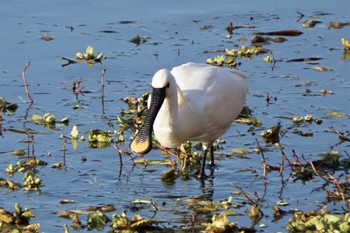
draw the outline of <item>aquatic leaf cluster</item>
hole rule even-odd
[[[16,165],[11,164],[10,163],[6,169],[6,174],[11,177],[12,176],[17,172],[24,173],[23,179],[23,183],[21,184],[16,183],[8,179],[1,179],[0,177],[0,187],[5,187],[10,189],[11,190],[16,190],[22,188],[26,191],[31,191],[33,190],[40,191],[41,183],[41,179],[37,176],[36,176],[34,171],[35,171],[36,166],[43,166],[47,165],[47,163],[41,160],[39,160],[34,157],[29,157],[29,158],[22,162],[23,161],[18,161]]]
[[[229,222],[227,216],[224,212],[221,212],[221,213],[212,217],[212,223],[203,223],[206,227],[205,232],[210,233],[229,232],[237,232],[235,233],[242,232],[238,229],[237,224],[238,223],[233,222]]]
[[[272,144],[279,143],[280,139],[279,138],[281,126],[280,122],[277,122],[279,123],[275,126],[265,131],[262,131],[261,133],[261,137],[263,137],[266,143],[270,143]]]
[[[16,111],[18,107],[18,104],[13,102],[8,102],[2,97],[0,97],[0,112],[4,112],[5,114],[10,113],[12,113]]]
[[[111,226],[113,230],[117,230],[123,232],[132,232],[145,231],[149,230],[151,233],[151,231],[156,229],[157,227],[156,226],[157,222],[155,219],[151,218],[146,219],[139,215],[135,215],[129,219],[126,214],[126,211],[123,211],[119,214],[114,214],[113,213]]]
[[[34,174],[34,173],[30,171],[26,171],[28,172],[25,172],[23,180],[23,184],[24,190],[28,191],[33,190],[39,190],[41,185],[41,179]]]
[[[61,124],[68,125],[69,121],[69,118],[67,117],[64,118],[58,121],[57,121],[55,116],[51,114],[51,116],[49,113],[45,113],[44,115],[33,114],[31,118],[30,119],[31,122],[41,125],[48,128],[53,129],[55,128],[55,123],[59,123]]]
[[[85,53],[77,52],[75,55],[75,59],[68,58],[66,57],[62,57],[63,60],[67,61],[67,63],[62,65],[62,67],[67,66],[72,64],[81,63],[83,60],[87,65],[88,67],[92,67],[95,63],[102,63],[103,58],[104,59],[107,59],[106,55],[105,57],[100,51],[96,56],[94,53],[94,48],[91,46],[87,46]]]
[[[136,35],[136,36],[129,40],[129,42],[136,44],[136,46],[140,46],[139,45],[144,43],[147,42],[148,38],[147,36],[141,37],[138,35]]]
[[[268,50],[260,47],[251,47],[243,46],[243,45],[238,49],[231,49],[233,50],[226,49],[224,55],[220,55],[213,58],[209,58],[206,62],[209,64],[219,66],[226,66],[232,68],[239,66],[241,63],[235,59],[240,58],[245,58],[249,60],[251,60],[252,59],[254,55],[265,54],[263,53],[268,53]]]
[[[105,131],[97,129],[96,129],[88,132],[88,135],[89,147],[94,148],[103,148],[109,146],[113,140],[114,139],[110,136],[111,132],[109,131]]]
[[[12,213],[0,207],[0,232],[19,232],[34,233],[38,233],[39,231],[40,224],[36,223],[30,224],[30,220],[35,217],[35,216],[31,210],[27,208],[22,208],[17,202],[15,205],[15,211],[16,212]]]
[[[76,58],[78,63],[82,61],[86,62],[86,63],[89,67],[93,66],[93,64],[97,63],[101,63],[102,60],[107,58],[100,52],[95,56],[94,53],[94,49],[92,46],[88,46],[86,49],[86,52],[82,54],[81,52],[77,52],[76,54]]]
[[[344,51],[342,55],[342,59],[345,60],[349,60],[350,52],[350,44],[348,39],[342,38],[341,37],[341,42],[344,48]]]
[[[325,206],[318,211],[314,210],[308,212],[296,211],[293,216],[289,221],[287,228],[291,233],[302,232],[325,232],[329,233],[334,232],[345,233],[350,232],[350,214],[348,213],[341,215],[334,215],[328,213]]]
[[[71,227],[75,229],[86,229],[91,230],[95,229],[101,231],[106,229],[104,228],[110,227],[112,231],[125,232],[134,232],[138,231],[145,232],[151,231],[157,229],[163,229],[156,226],[159,223],[153,218],[145,218],[140,215],[135,215],[130,218],[127,217],[126,210],[124,210],[119,214],[112,214],[112,217],[110,219],[106,214],[106,212],[111,212],[115,210],[114,205],[106,205],[102,206],[91,207],[87,210],[62,210],[57,213],[59,217],[71,219],[72,221]],[[80,219],[80,215],[86,215],[86,226]],[[66,228],[68,229],[68,225]]]

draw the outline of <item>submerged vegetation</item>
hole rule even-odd
[[[61,228],[66,232],[78,232],[82,229],[115,232],[197,232],[201,231],[210,233],[227,232],[264,232],[269,221],[275,223],[283,219],[288,219],[285,229],[290,232],[337,232],[344,233],[350,231],[350,179],[348,174],[350,167],[350,156],[346,150],[338,151],[337,146],[350,142],[350,131],[346,128],[337,128],[329,125],[335,119],[349,119],[349,114],[340,110],[330,109],[325,116],[319,116],[309,107],[310,112],[294,114],[294,106],[287,106],[289,114],[274,117],[275,123],[265,123],[255,109],[246,106],[235,123],[245,125],[247,132],[236,132],[235,137],[240,138],[248,134],[254,137],[256,141],[247,141],[238,148],[233,148],[220,138],[214,144],[214,152],[220,160],[230,159],[245,160],[259,157],[261,164],[253,164],[231,174],[235,176],[244,173],[261,183],[264,191],[257,191],[252,187],[242,187],[234,183],[224,184],[233,188],[224,200],[216,200],[212,194],[207,194],[206,187],[212,185],[217,167],[211,168],[208,180],[200,184],[204,195],[189,197],[182,193],[169,195],[181,210],[172,210],[167,206],[170,199],[163,198],[164,202],[143,199],[142,192],[136,192],[132,202],[121,205],[93,203],[89,208],[81,207],[74,196],[56,201],[61,204],[61,210],[55,209],[51,211],[67,223]],[[4,121],[14,116],[18,107],[18,103],[10,103],[0,96],[0,138],[7,130],[20,137],[19,143],[25,143],[26,149],[21,146],[9,152],[2,146],[0,153],[16,157],[16,163],[7,164],[0,180],[0,188],[9,193],[14,193],[19,195],[23,192],[41,197],[47,183],[45,171],[61,172],[73,169],[67,165],[66,157],[70,152],[66,144],[71,144],[74,151],[81,145],[97,149],[115,148],[114,153],[119,156],[120,174],[124,164],[122,159],[127,156],[132,167],[144,167],[145,172],[152,174],[158,166],[164,169],[156,182],[170,188],[178,181],[194,180],[199,170],[201,144],[194,142],[185,142],[175,149],[163,148],[154,137],[154,146],[164,157],[156,160],[133,155],[128,148],[129,140],[140,128],[145,118],[150,91],[145,92],[135,97],[126,95],[122,100],[125,107],[111,117],[104,114],[104,77],[106,69],[102,68],[101,93],[98,97],[102,100],[102,119],[108,123],[105,128],[96,129],[88,123],[89,131],[82,132],[84,117],[70,126],[73,116],[65,117],[59,121],[54,114],[33,114],[28,118],[28,112],[32,105],[26,110],[22,128],[14,128],[11,121]],[[205,60],[208,64],[230,68],[239,67],[244,63],[258,58],[264,61],[264,65],[274,70],[277,62],[296,63],[306,63],[310,71],[331,72],[335,69],[318,64],[324,58],[317,56],[308,56],[289,59],[283,57],[276,51],[267,46],[272,43],[280,44],[287,43],[290,37],[300,37],[305,34],[298,30],[289,30],[258,32],[250,32],[251,40],[241,35],[236,41],[237,30],[245,29],[249,30],[256,29],[256,25],[236,25],[231,22],[226,27],[228,35],[221,37],[230,42],[227,47],[203,52],[206,56],[215,53]],[[31,223],[35,212],[39,212],[41,207],[36,207],[34,212],[15,203],[14,210],[0,208],[0,232],[40,232],[40,223]],[[291,197],[283,196],[283,190],[288,184],[297,182],[304,187],[312,187],[310,192],[324,193],[324,200],[318,202],[312,210],[299,209],[288,202]],[[299,148],[291,148],[284,142],[289,137],[318,140],[327,132],[340,141],[328,151],[322,151],[308,156]],[[46,146],[45,141],[37,141],[38,136],[54,134],[61,126],[70,133],[55,137],[63,155],[57,162],[50,162],[51,154],[45,150],[37,150],[37,145]],[[84,62],[89,67],[100,64],[106,58],[101,52],[94,56],[94,47],[88,46],[85,53],[76,53],[74,59],[62,57],[68,63],[61,66]],[[76,101],[72,109],[77,112],[85,107],[78,99],[86,93],[79,80],[74,80],[72,88]],[[334,96],[334,91],[322,87],[315,92],[307,90],[299,95],[306,98]],[[262,104],[267,109],[277,103],[279,96],[273,97],[268,91],[264,95],[252,94],[262,99]],[[341,42],[342,60],[349,61],[350,47],[348,39],[339,37]],[[309,30],[325,23],[312,17],[300,25],[304,30]],[[127,41],[136,45],[147,44],[153,38],[137,36]],[[278,201],[268,197],[269,185],[280,187]],[[349,26],[349,23],[331,22],[326,26],[336,30]],[[27,96],[32,104],[25,72],[31,63],[28,62],[22,74]],[[244,216],[250,220],[250,224],[242,224],[234,219],[238,216]],[[180,216],[182,220],[158,217],[158,213]],[[84,164],[89,160],[83,153],[79,158],[71,156]],[[36,124],[42,131],[36,131],[24,124]],[[325,209],[331,204],[340,207],[335,211]],[[201,26],[201,31],[212,30],[211,25]],[[293,83],[295,88],[312,84]],[[45,34],[44,41],[51,41],[51,36]],[[126,20],[119,23],[123,24],[131,24],[135,22]],[[85,172],[78,171],[80,177],[86,176]],[[307,201],[314,202],[311,195]],[[97,182],[92,171],[93,182]],[[234,178],[224,182],[235,182]],[[44,222],[44,219],[37,219],[38,222]],[[74,207],[65,205],[78,204]],[[119,174],[118,180],[124,178]]]

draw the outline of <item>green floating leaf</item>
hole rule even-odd
[[[328,113],[327,116],[331,117],[344,118],[348,117],[349,115],[345,113],[339,112],[330,112],[332,113]]]
[[[10,153],[13,155],[19,156],[23,156],[27,153],[23,150],[15,150]]]
[[[39,190],[39,189],[41,185],[41,179],[34,174],[33,172],[29,171],[27,171],[24,176],[23,181],[24,190],[28,191],[33,190]]]
[[[345,39],[346,38],[341,38],[341,42],[345,50],[350,50],[350,45],[349,40]]]
[[[46,33],[40,38],[46,41],[50,41],[54,39],[49,33]]]
[[[171,165],[171,162],[168,160],[147,160],[146,163],[147,161],[147,165]],[[137,159],[133,161],[136,163],[134,164],[142,164],[142,166],[145,162],[144,159]]]
[[[242,148],[235,148],[233,149],[227,154],[231,155],[235,154],[242,155],[249,154],[249,153],[246,149]]]
[[[276,205],[281,206],[285,206],[289,205],[289,203],[285,201],[280,200],[276,202]]]
[[[167,171],[163,174],[162,173],[161,179],[164,183],[171,184],[173,184],[175,181],[176,177],[175,170],[173,169],[171,169]]]
[[[86,51],[84,55],[84,59],[88,60],[94,57],[93,51],[94,53],[94,48],[92,46],[88,46],[86,49]]]
[[[101,63],[101,60],[106,58],[102,53],[98,53],[98,54],[96,57],[94,54],[94,48],[91,46],[87,46],[85,53],[83,55],[80,51],[75,54],[77,61],[76,61],[69,59],[63,58],[69,62],[66,65],[77,63],[79,63],[83,61],[90,67],[91,67],[96,63]]]
[[[89,131],[88,136],[89,142],[109,143],[112,142],[113,138],[109,136],[108,132],[102,130],[96,129],[94,130]]]
[[[39,134],[39,132],[27,129],[19,129],[12,128],[8,129],[8,130],[15,133],[26,134]]]
[[[45,113],[47,114],[44,114],[42,118],[44,122],[50,124],[54,124],[56,120],[56,117],[53,115],[49,115],[49,113]]]
[[[60,199],[60,204],[65,204],[76,203],[76,201],[75,200],[67,199],[62,199],[61,201]]]
[[[302,27],[307,28],[311,28],[315,27],[316,24],[323,23],[320,21],[310,20],[306,20],[302,25]]]
[[[0,97],[0,111],[2,111],[7,112],[5,111],[11,112],[15,112],[17,110],[18,106],[18,104],[16,103],[10,103],[6,101],[3,97]]]
[[[95,229],[102,230],[103,228],[110,220],[104,213],[99,210],[98,209],[95,213],[91,214],[88,215],[87,219],[88,225],[88,229],[90,230]]]
[[[211,232],[215,233],[224,232],[234,232],[238,231],[237,223],[231,222],[233,223],[229,223],[227,216],[224,212],[221,212],[221,213],[212,217],[212,223],[205,223],[203,224],[207,226],[206,228],[206,232]]]
[[[135,36],[135,37],[129,40],[129,42],[136,44],[138,47],[141,43],[142,44],[146,42],[147,42],[147,37],[143,37],[143,38],[138,35]]]
[[[275,126],[261,133],[261,137],[263,137],[267,143],[269,143],[274,144],[279,142],[279,137],[281,126],[279,121],[278,124]]]
[[[70,134],[72,139],[78,139],[79,133],[78,129],[76,125],[75,124],[72,128],[71,133]]]
[[[31,118],[31,121],[35,122],[42,123],[43,119],[43,117],[37,114],[33,114]]]
[[[320,66],[315,66],[312,68],[316,71],[324,72],[325,71],[332,71],[333,69],[328,67]]]
[[[60,162],[58,162],[53,164],[52,163],[51,168],[57,169],[60,169],[62,167],[62,163]]]
[[[142,232],[147,229],[155,229],[156,231],[156,227],[153,224],[157,224],[156,220],[152,218],[146,219],[145,220],[142,216],[138,215],[133,216],[131,219],[128,219],[126,215],[126,211],[124,210],[119,215],[113,214],[112,219],[111,227],[115,230],[120,230],[123,232],[136,232],[134,231]]]

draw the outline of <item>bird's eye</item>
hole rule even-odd
[[[169,88],[170,84],[168,83],[167,82],[166,88]]]

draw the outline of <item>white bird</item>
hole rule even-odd
[[[249,77],[244,73],[235,69],[228,69],[205,64],[187,63],[182,65],[175,67],[170,71],[165,69],[161,69],[153,75],[152,84],[153,89],[148,101],[148,111],[143,125],[132,141],[130,145],[131,150],[137,154],[147,154],[152,148],[152,131],[154,131],[155,136],[162,146],[169,148],[176,148],[182,143],[188,141],[201,141],[204,154],[201,169],[198,176],[201,180],[204,175],[206,156],[210,148],[211,160],[211,164],[214,164],[213,150],[212,146],[214,141],[226,131],[241,112],[245,102],[248,89],[246,81]]]

